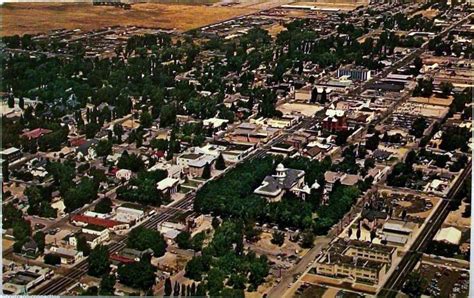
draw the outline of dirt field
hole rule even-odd
[[[147,3],[133,4],[131,11],[112,7],[99,6],[83,3],[8,3],[0,7],[0,13],[3,18],[2,36],[30,33],[40,33],[59,28],[90,30],[113,25],[131,25],[169,29],[184,31],[231,18],[237,16],[251,13],[257,10],[250,8],[222,7],[211,7],[203,5],[190,5],[168,4]]]

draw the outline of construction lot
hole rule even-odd
[[[197,5],[143,3],[133,4],[130,10],[107,6],[96,6],[86,3],[8,3],[0,7],[3,24],[2,32],[3,36],[41,33],[60,28],[69,29],[80,29],[86,31],[114,25],[151,27],[184,31],[245,14],[256,12],[254,8],[224,7]]]

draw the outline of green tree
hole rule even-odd
[[[99,201],[95,206],[94,208],[94,212],[105,214],[110,213],[112,210],[112,202],[110,198],[109,197],[105,197]]]
[[[206,180],[211,178],[211,165],[208,163],[206,163],[203,170],[201,177]]]
[[[97,245],[91,252],[88,259],[89,265],[88,274],[92,276],[98,277],[103,275],[109,272],[110,268],[110,264],[108,248],[107,246]]]
[[[122,141],[122,136],[124,132],[123,126],[120,124],[114,124],[113,129],[114,134],[117,138],[118,143],[121,143]]]
[[[215,164],[215,168],[218,170],[224,170],[226,167],[224,159],[222,154],[219,154],[218,158],[217,159]]]
[[[61,259],[58,255],[54,254],[47,254],[44,256],[44,260],[45,264],[53,265],[53,266],[61,264]]]
[[[142,258],[139,262],[135,262],[130,264],[123,265],[119,267],[118,272],[120,282],[124,284],[133,288],[137,288],[146,291],[152,288],[155,282],[155,276],[156,268],[150,264],[150,260],[146,258]]]
[[[107,140],[100,140],[97,145],[95,149],[97,155],[102,157],[105,156],[112,154],[112,147],[113,145],[111,141]]]
[[[272,234],[271,244],[272,243],[279,246],[283,245],[283,244],[285,240],[285,234],[282,232],[275,230]]]
[[[45,236],[44,232],[40,231],[37,231],[33,236],[33,238],[37,245],[40,253],[42,253],[44,252],[45,244]]]
[[[166,296],[170,296],[172,293],[172,286],[170,278],[168,278],[170,277],[166,278],[164,288],[164,295]]]
[[[309,248],[313,247],[314,243],[314,234],[310,231],[306,231],[308,232],[303,233],[302,241],[301,242],[301,246],[304,248]]]
[[[411,297],[419,297],[423,294],[424,290],[427,285],[427,281],[420,273],[416,272],[411,272],[408,277],[407,280],[403,286],[403,287],[402,291],[407,294]]]
[[[131,231],[128,238],[127,243],[128,247],[140,250],[152,249],[155,257],[159,257],[164,255],[166,251],[167,244],[162,235],[157,231],[149,229],[139,226]]]
[[[177,235],[176,240],[176,242],[179,248],[183,249],[187,249],[191,248],[191,235],[190,233],[186,231],[182,231],[181,233]]]
[[[141,126],[145,128],[149,128],[152,124],[153,123],[153,119],[151,115],[148,111],[145,111],[141,113],[140,118],[140,122]]]
[[[114,296],[115,289],[116,279],[114,274],[105,274],[104,276],[103,274],[100,284],[99,295],[104,296]]]
[[[91,250],[91,249],[88,243],[87,242],[86,238],[84,236],[80,236],[79,238],[78,236],[76,247],[77,250],[83,252],[84,257],[85,256],[87,256],[90,254]]]

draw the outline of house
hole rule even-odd
[[[164,196],[169,198],[170,196],[178,191],[178,188],[180,180],[179,179],[171,178],[167,177],[157,183],[157,188]]]
[[[24,243],[21,249],[21,253],[26,256],[32,258],[36,258],[39,252],[39,249],[37,244],[36,241],[31,238],[26,242]]]
[[[286,168],[281,163],[277,166],[275,175],[267,176],[265,178],[260,186],[254,190],[254,193],[261,195],[265,197],[270,201],[279,201],[283,195],[286,191],[291,191],[295,193],[301,194],[302,193],[309,194],[310,190],[304,183],[304,178],[305,172],[301,170],[292,169]]]
[[[173,178],[180,179],[182,175],[183,171],[183,169],[181,166],[163,162],[157,162],[157,163],[148,169],[148,171],[158,171],[156,170],[162,171],[166,171],[168,175],[169,178]]]
[[[88,140],[83,143],[77,147],[76,148],[76,159],[79,160],[85,159],[86,161],[90,161],[95,160],[97,156],[95,148],[98,142],[98,141],[94,139],[92,140]]]
[[[72,236],[68,238],[69,245],[76,247],[79,239],[84,238],[91,249],[93,249],[98,245],[108,240],[109,238],[109,233],[108,229],[104,229],[102,233],[100,234],[94,234],[88,233],[83,231]]]
[[[52,131],[47,129],[39,128],[35,128],[37,129],[30,130],[23,133],[21,135],[22,138],[26,138],[28,140],[36,140],[47,134],[51,133]]]
[[[120,169],[116,171],[115,175],[117,179],[122,180],[129,181],[132,175],[132,171],[127,169]]]
[[[215,118],[211,118],[203,120],[203,126],[208,128],[212,128],[217,130],[222,129],[224,129],[229,121],[230,120],[225,119]]]
[[[7,160],[10,164],[11,163],[21,158],[22,157],[22,153],[20,149],[14,147],[10,147],[0,152],[0,156],[3,160]]]
[[[61,261],[61,264],[74,264],[78,261],[83,257],[83,253],[74,249],[69,249],[61,247],[52,246],[49,250],[48,254],[54,254],[60,257]]]

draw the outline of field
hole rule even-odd
[[[8,3],[0,7],[0,13],[3,19],[2,36],[27,33],[31,34],[45,32],[55,29],[81,29],[85,31],[113,25],[134,25],[138,26],[171,29],[182,31],[188,30],[241,15],[248,14],[257,10],[249,8],[224,7],[197,5],[145,3],[133,4],[131,10],[125,10],[118,8],[102,6],[95,6],[85,3]]]

